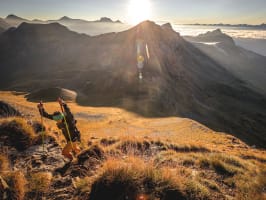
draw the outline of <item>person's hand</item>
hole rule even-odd
[[[43,104],[41,100],[40,103],[36,106],[40,109],[44,108],[43,107]]]
[[[64,105],[64,103],[63,99],[59,97],[58,100],[58,101],[60,105]]]

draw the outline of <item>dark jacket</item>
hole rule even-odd
[[[57,127],[62,130],[62,132],[64,136],[68,143],[70,140],[69,136],[70,133],[71,140],[72,142],[79,141],[80,141],[80,133],[76,126],[76,121],[68,106],[64,102],[63,106],[64,110],[64,115],[66,120],[66,123],[65,124],[65,120],[64,119],[58,122],[57,123]],[[48,114],[43,107],[38,109],[40,110],[39,111],[42,116],[49,119],[53,120],[53,114]],[[68,125],[69,133],[68,135],[66,124]]]

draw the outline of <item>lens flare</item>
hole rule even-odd
[[[148,196],[144,194],[141,194],[137,196],[136,200],[149,200]]]
[[[149,0],[130,0],[128,7],[128,19],[129,23],[134,25],[143,21],[146,20],[150,19],[151,15],[151,4]]]

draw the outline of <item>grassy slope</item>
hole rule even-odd
[[[106,159],[101,162],[94,175],[76,180],[77,189],[83,194],[91,194],[91,199],[101,199],[102,188],[114,191],[112,185],[118,180],[130,185],[124,185],[137,193],[130,194],[139,198],[154,199],[158,198],[167,199],[164,195],[170,195],[169,191],[174,191],[175,196],[179,195],[191,199],[251,199],[260,199],[265,198],[265,190],[266,184],[265,180],[266,154],[265,150],[252,149],[242,142],[228,134],[215,132],[204,126],[192,120],[174,117],[150,119],[141,117],[117,108],[102,108],[82,107],[72,103],[68,103],[78,121],[78,127],[81,131],[84,147],[88,144],[90,148],[96,145],[102,149]],[[35,104],[26,101],[23,95],[15,95],[9,92],[0,92],[0,100],[6,101],[20,110],[31,120],[40,120]],[[48,111],[52,112],[59,109],[58,103],[48,103],[44,105]],[[46,120],[44,121],[52,130],[56,130],[54,122]],[[110,182],[111,189],[104,184]],[[144,196],[138,197],[141,190]]]

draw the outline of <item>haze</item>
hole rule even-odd
[[[37,18],[45,20],[58,18],[66,15],[73,18],[80,18],[89,20],[98,18],[104,16],[122,20],[122,21],[135,24],[136,23],[147,18],[156,21],[169,21],[175,23],[228,23],[235,24],[239,23],[260,24],[266,21],[266,2],[263,0],[233,0],[235,1],[227,0],[214,1],[212,0],[189,0],[185,1],[177,0],[147,0],[143,1],[129,0],[100,0],[96,1],[86,0],[48,0],[44,1],[28,0],[1,0],[0,5],[0,10],[1,16],[5,16],[11,13],[27,18],[32,19]]]

